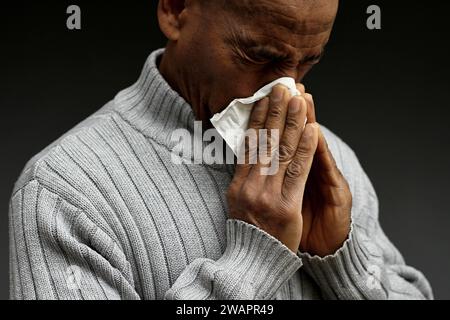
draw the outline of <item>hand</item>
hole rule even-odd
[[[319,133],[319,126],[314,123],[305,124],[308,106],[305,97],[297,97],[291,98],[289,91],[283,86],[275,86],[269,98],[262,100],[256,104],[251,116],[249,128],[256,130],[258,135],[261,129],[278,130],[280,138],[278,142],[268,138],[268,147],[270,154],[279,155],[279,167],[274,175],[263,175],[261,169],[270,165],[264,165],[265,161],[258,160],[256,164],[238,164],[227,195],[230,212],[230,218],[241,220],[254,225],[270,234],[279,240],[295,253],[297,253],[302,236],[303,224],[301,211],[305,188],[306,184],[318,143]],[[245,142],[246,160],[257,152],[258,147]]]
[[[318,146],[314,159],[310,175],[307,182],[303,203],[302,213],[303,217],[303,229],[302,238],[300,246],[300,251],[323,257],[334,254],[343,244],[348,237],[350,230],[351,219],[352,197],[347,181],[337,167],[324,136],[319,128]],[[301,85],[297,85],[298,89],[302,92],[308,104],[308,122],[316,122],[315,109],[314,103],[312,95],[305,93],[305,88]]]

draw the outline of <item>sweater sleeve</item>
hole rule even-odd
[[[26,300],[135,300],[142,298],[136,290],[131,267],[122,250],[112,236],[75,205],[33,180],[14,194],[10,201],[10,299]],[[174,284],[165,295],[165,299],[219,299],[223,300],[236,299],[271,299],[277,291],[301,266],[301,259],[276,239],[258,228],[241,221],[229,220],[227,224],[227,246],[223,255],[216,261],[208,259],[197,259],[185,269]]]
[[[177,300],[269,300],[273,298],[280,287],[285,284],[302,265],[300,258],[275,238],[254,226],[238,220],[227,220],[227,246],[223,255],[216,261],[205,259],[198,259],[187,267],[170,290],[166,293],[166,299]]]
[[[130,266],[118,245],[79,209],[59,196],[40,185],[37,181],[33,180],[16,192],[11,198],[9,214],[10,244],[10,298],[16,300],[97,300],[140,299],[135,290]]]
[[[351,232],[348,239],[340,249],[333,255],[322,258],[304,253],[299,253],[304,265],[304,269],[315,281],[319,286],[324,297],[328,299],[432,299],[433,295],[429,283],[421,272],[406,264],[401,254],[386,236],[381,227],[378,218],[378,200],[374,189],[369,179],[352,150],[346,145],[342,143],[340,153],[342,158],[340,162],[341,170],[349,183],[353,197],[352,218]]]

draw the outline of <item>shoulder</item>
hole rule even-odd
[[[114,157],[115,150],[124,149],[122,145],[124,134],[129,135],[135,131],[127,126],[111,108],[111,102],[97,112],[66,133],[38,154],[29,160],[17,181],[10,199],[10,219],[19,226],[40,216],[42,226],[46,228],[54,225],[55,214],[57,213],[62,226],[71,226],[87,234],[93,230],[101,230],[100,234],[107,235],[116,242],[121,243],[116,239],[115,230],[116,226],[108,222],[115,218],[116,213],[110,204],[116,181],[111,182],[111,173],[118,169],[117,161]]]
[[[101,159],[101,155],[106,153],[106,150],[114,150],[119,142],[125,126],[118,115],[113,110],[113,102],[110,102],[98,111],[86,119],[70,130],[29,160],[25,166],[14,187],[14,194],[31,183],[37,182],[43,187],[57,194],[73,189],[82,190],[81,183],[94,179],[93,173],[98,172],[97,166],[101,163],[107,164],[108,158]]]

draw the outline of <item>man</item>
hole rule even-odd
[[[431,287],[420,272],[406,265],[401,255],[384,234],[378,222],[378,204],[375,191],[351,149],[332,133],[316,123],[313,100],[302,85],[296,85],[303,95],[292,98],[282,86],[275,87],[270,96],[257,103],[252,112],[249,127],[254,130],[271,129],[279,131],[279,170],[272,176],[261,175],[262,163],[237,165],[175,164],[170,160],[174,142],[171,134],[178,129],[194,130],[194,120],[202,121],[207,129],[211,117],[225,108],[234,98],[250,96],[261,87],[280,77],[291,77],[299,82],[320,59],[331,32],[338,5],[338,0],[234,0],[160,0],[158,10],[160,27],[169,40],[167,47],[151,54],[137,83],[117,95],[115,99],[30,161],[16,184],[10,207],[11,297],[17,299],[409,299],[432,299]]]

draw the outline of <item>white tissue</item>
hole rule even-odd
[[[213,116],[214,117],[210,120],[212,124],[236,156],[238,155],[238,151],[244,137],[245,132],[247,131],[252,110],[255,103],[270,95],[273,87],[279,84],[284,85],[288,89],[292,96],[297,96],[301,94],[296,87],[296,81],[292,78],[284,77],[276,80],[260,89],[252,96],[247,98],[237,99],[231,102],[229,106],[222,112]]]

